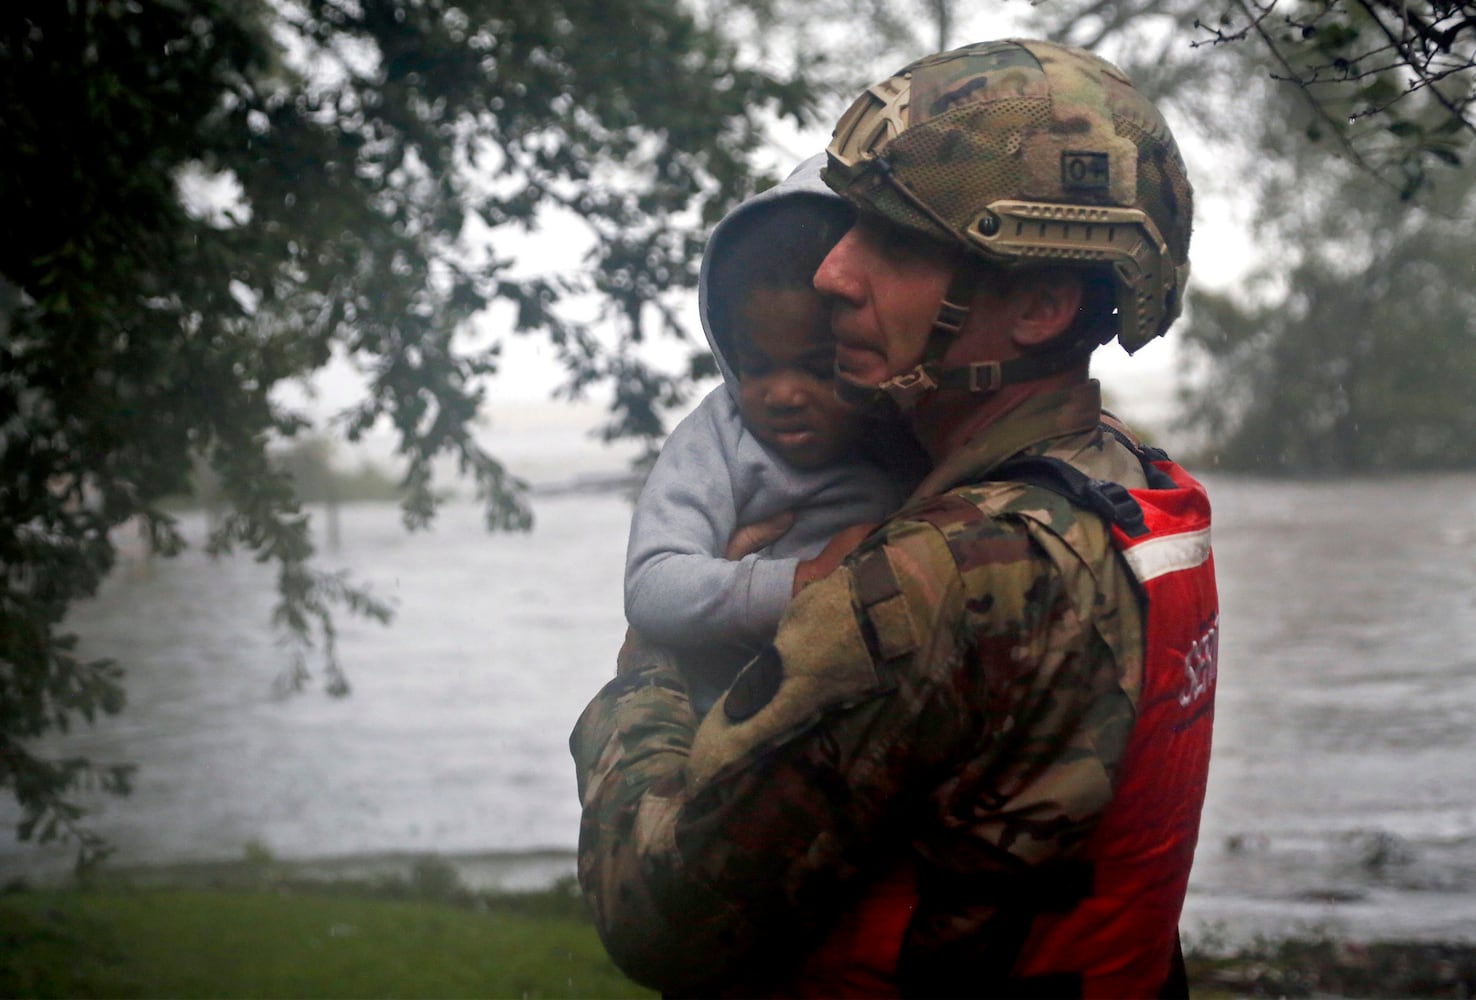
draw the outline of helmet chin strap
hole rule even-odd
[[[1038,380],[1085,363],[1098,345],[1112,338],[1112,331],[1103,331],[1103,338],[1077,337],[1061,345],[1006,361],[985,361],[947,368],[942,367],[942,358],[967,319],[971,294],[973,281],[966,268],[959,268],[952,278],[932,324],[922,360],[911,369],[871,387],[838,375],[835,392],[840,401],[866,412],[898,412],[909,415],[923,398],[940,389],[965,391],[978,394],[991,393],[1009,385]]]

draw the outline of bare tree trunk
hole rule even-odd
[[[931,0],[931,6],[937,33],[937,42],[936,51],[942,52],[950,48],[950,38],[952,33],[953,15],[953,0]]]

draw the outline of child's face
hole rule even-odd
[[[736,338],[740,410],[747,429],[794,467],[809,469],[825,466],[847,455],[857,438],[857,419],[854,411],[836,399],[833,389],[835,349],[825,300],[808,288],[759,289],[752,292],[739,309],[740,334]]]

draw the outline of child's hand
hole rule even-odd
[[[800,561],[796,568],[792,593],[797,594],[806,586],[828,576],[861,541],[877,527],[878,522],[863,522],[844,529],[835,534],[820,553],[812,559]]]
[[[725,558],[734,561],[739,560],[770,545],[788,531],[794,523],[796,516],[793,510],[780,512],[760,521],[738,528],[730,540],[725,551]]]

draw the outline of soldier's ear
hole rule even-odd
[[[1017,276],[1011,287],[1011,295],[1016,298],[1014,320],[1009,333],[1016,346],[1023,349],[1038,347],[1057,337],[1072,325],[1076,318],[1084,293],[1081,277],[1073,271],[1057,268],[1026,272]]]

